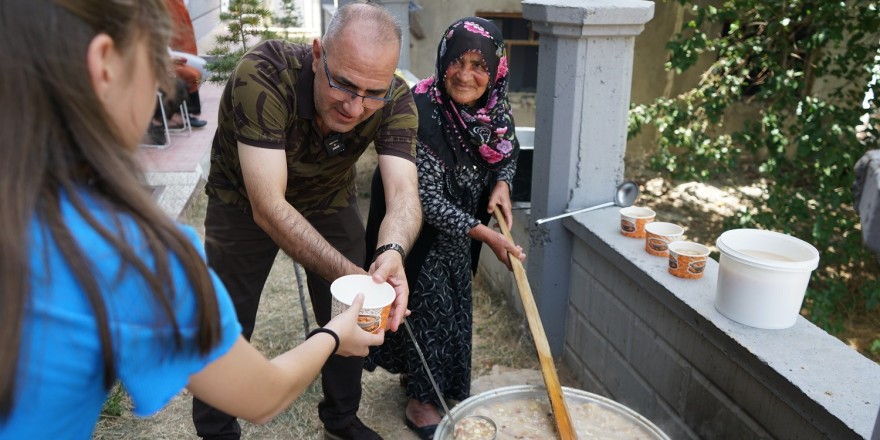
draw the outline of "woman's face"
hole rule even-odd
[[[116,81],[110,86],[103,100],[107,113],[119,131],[124,145],[128,147],[135,148],[145,132],[154,112],[157,103],[156,94],[158,83],[150,60],[147,42],[140,39],[123,50],[127,53],[118,54],[121,63],[118,68],[119,74]]]
[[[450,63],[447,69],[444,81],[444,85],[449,96],[458,104],[462,104],[471,106],[475,106],[479,98],[486,92],[489,80],[489,72],[480,54],[473,52],[467,52],[457,60]]]

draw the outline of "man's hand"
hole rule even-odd
[[[418,191],[418,177],[415,164],[405,159],[388,155],[379,155],[378,160],[386,201],[386,213],[379,228],[378,244],[396,243],[402,246],[404,251],[408,251],[414,243],[422,222],[421,206]],[[407,309],[409,289],[403,264],[403,257],[399,252],[387,251],[380,254],[370,266],[370,273],[376,282],[386,281],[393,286],[396,294],[390,317],[390,331],[396,331],[405,316],[410,313]]]
[[[409,315],[411,311],[407,310],[409,290],[405,273],[401,254],[393,251],[386,251],[379,255],[370,266],[370,273],[374,282],[380,283],[387,282],[394,288],[395,294],[395,298],[390,315],[390,330],[396,333],[403,318]]]

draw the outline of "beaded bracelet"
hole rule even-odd
[[[310,338],[314,335],[318,333],[325,333],[330,335],[334,338],[335,342],[335,346],[331,354],[332,355],[336,354],[339,348],[340,344],[340,340],[337,334],[333,331],[327,328],[320,327],[313,330],[307,335],[306,339]]]

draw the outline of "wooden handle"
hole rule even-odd
[[[521,261],[508,252],[508,257],[512,267],[522,303],[528,323],[536,348],[544,381],[549,397],[558,433],[562,440],[573,440],[577,438],[566,404],[548,343],[530,286],[528,282],[526,273]],[[504,236],[513,244],[513,239],[500,209],[496,207],[494,214]]]

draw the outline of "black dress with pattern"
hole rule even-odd
[[[423,214],[421,231],[405,261],[405,271],[410,291],[408,308],[413,312],[407,319],[424,354],[431,372],[445,398],[462,400],[468,397],[470,389],[472,335],[472,278],[481,243],[468,237],[468,233],[481,222],[489,222],[487,210],[490,195],[498,181],[512,182],[519,146],[507,93],[507,59],[501,31],[492,22],[476,17],[467,17],[454,22],[444,34],[439,45],[435,75],[420,81],[412,89],[419,116],[416,161]],[[407,395],[424,403],[440,404],[429,377],[407,332],[402,328],[394,333],[386,333],[384,345],[372,348],[364,367],[371,371],[380,366],[393,373],[403,373],[408,376]],[[450,67],[468,53],[477,53],[483,58],[487,84],[485,93],[474,103],[458,103],[446,92],[445,79]],[[367,260],[371,262],[373,249],[384,243],[377,243],[378,231],[385,214],[384,190],[377,172],[374,176],[366,236]]]
[[[469,396],[470,382],[472,335],[472,239],[466,234],[481,222],[477,218],[478,211],[486,210],[485,196],[494,186],[497,180],[511,181],[515,170],[515,161],[495,172],[474,165],[460,166],[450,169],[424,145],[417,145],[417,165],[419,176],[419,189],[423,211],[423,222],[433,230],[429,234],[433,239],[428,246],[415,279],[410,281],[409,309],[413,312],[407,319],[424,354],[435,380],[444,396],[456,400],[462,400]],[[440,403],[409,336],[402,325],[397,333],[386,333],[386,342],[381,346],[372,348],[364,366],[369,372],[380,366],[393,373],[407,373],[407,395],[424,403],[431,403],[439,407]]]

